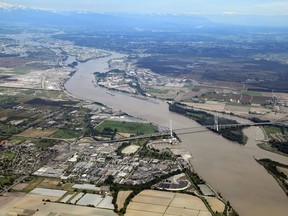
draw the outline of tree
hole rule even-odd
[[[109,175],[104,182],[104,184],[112,185],[114,182],[114,177],[111,175]]]

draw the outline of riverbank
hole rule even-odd
[[[284,215],[288,212],[287,197],[273,177],[269,175],[263,167],[254,160],[254,156],[257,158],[268,158],[286,164],[288,163],[288,159],[286,157],[262,150],[257,145],[259,141],[255,141],[255,136],[257,127],[251,127],[244,130],[244,134],[248,136],[248,142],[244,147],[228,141],[222,137],[209,131],[194,121],[174,113],[169,112],[167,103],[156,99],[142,100],[123,93],[113,92],[116,96],[111,96],[106,93],[106,89],[99,87],[95,87],[91,81],[95,79],[93,72],[98,71],[105,72],[110,58],[117,58],[124,55],[115,53],[109,57],[92,60],[85,63],[79,63],[77,72],[65,83],[66,90],[78,98],[86,100],[96,101],[119,110],[123,110],[128,114],[140,118],[145,119],[158,125],[169,127],[169,119],[173,120],[173,129],[177,129],[190,128],[189,133],[178,136],[182,142],[178,147],[186,149],[192,153],[193,157],[192,161],[193,167],[199,175],[205,179],[210,185],[223,195],[231,204],[241,216],[250,216],[259,215],[263,216],[278,215]]]

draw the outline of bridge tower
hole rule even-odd
[[[274,90],[272,90],[272,102],[273,110],[275,108],[276,98],[274,92]]]
[[[218,115],[214,115],[214,128],[218,133],[219,129],[218,118]]]
[[[169,122],[170,128],[170,135],[172,139],[173,137],[173,133],[172,120],[170,118]]]

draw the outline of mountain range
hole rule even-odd
[[[208,28],[228,25],[247,26],[258,26],[281,27],[288,27],[288,16],[268,16],[246,15],[229,14],[217,15],[189,15],[155,14],[138,14],[116,13],[102,13],[82,12],[68,11],[64,12],[22,7],[13,6],[5,3],[0,3],[0,23],[13,24],[23,24],[35,26],[43,26],[47,25],[52,26],[72,26],[91,27],[105,30],[118,29],[152,29],[171,30],[171,31],[179,29],[181,30],[186,29]]]

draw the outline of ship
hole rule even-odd
[[[114,94],[107,90],[106,93],[112,96],[116,96]]]

